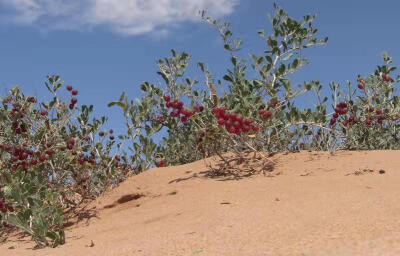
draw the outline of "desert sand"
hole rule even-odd
[[[320,255],[400,255],[400,151],[337,151],[333,156],[328,152],[314,152],[302,151],[298,153],[280,153],[271,157],[275,164],[271,172],[235,179],[228,177],[208,177],[209,171],[204,161],[173,167],[155,168],[130,178],[88,206],[91,212],[80,221],[66,229],[66,244],[53,249],[49,248],[32,250],[34,243],[27,238],[10,237],[7,242],[0,244],[0,255],[37,256],[85,255],[186,256],[209,256]]]

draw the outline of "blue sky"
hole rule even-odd
[[[124,128],[122,116],[117,108],[108,108],[107,103],[117,99],[123,90],[132,98],[140,96],[139,85],[142,80],[157,84],[163,82],[156,74],[156,59],[170,57],[170,49],[188,52],[192,57],[189,67],[191,78],[201,79],[202,75],[196,65],[199,61],[204,62],[216,78],[221,78],[229,64],[229,59],[216,32],[195,15],[198,9],[207,9],[212,16],[231,23],[233,32],[243,40],[242,55],[249,53],[262,53],[265,47],[256,30],[263,29],[268,30],[267,14],[272,14],[274,1],[262,0],[146,0],[84,0],[80,1],[52,0],[0,0],[0,96],[15,84],[19,85],[25,93],[34,95],[41,99],[46,99],[48,95],[43,84],[48,74],[59,74],[64,81],[79,90],[79,103],[94,104],[95,116],[105,115],[109,117],[108,126],[119,132],[123,132]],[[328,45],[306,51],[310,64],[294,75],[294,83],[319,79],[329,93],[328,84],[333,81],[343,84],[347,79],[355,83],[357,73],[365,76],[371,73],[381,61],[380,54],[385,50],[393,59],[395,67],[400,64],[400,47],[399,20],[400,1],[392,0],[346,0],[325,1],[317,0],[282,0],[277,2],[291,17],[300,18],[307,14],[317,14],[317,19],[314,24],[319,30],[318,34],[319,38],[329,37]],[[314,98],[303,97],[304,104],[311,106]]]

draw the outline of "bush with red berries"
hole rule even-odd
[[[84,200],[89,200],[93,199],[111,186],[115,186],[129,174],[123,168],[122,158],[113,157],[111,152],[115,147],[116,142],[101,136],[99,130],[105,122],[105,116],[99,119],[89,118],[94,106],[83,105],[78,108],[77,99],[78,91],[70,86],[66,86],[68,101],[64,101],[55,95],[62,94],[63,83],[58,76],[49,76],[46,85],[53,97],[49,102],[40,102],[34,97],[26,96],[16,87],[10,90],[10,94],[3,98],[0,108],[0,196],[1,200],[0,209],[0,218],[5,224],[22,229],[32,236],[38,246],[55,246],[64,242],[63,219],[63,210],[77,206],[78,203],[70,199],[77,195]],[[3,202],[7,202],[7,209]],[[112,130],[106,132],[111,134]]]

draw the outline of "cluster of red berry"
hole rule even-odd
[[[7,209],[2,199],[0,199],[0,211],[4,213],[5,215],[7,213]]]
[[[16,171],[20,165],[24,170],[28,169],[30,165],[34,166],[39,162],[37,161],[43,162],[47,159],[46,158],[45,154],[51,156],[55,153],[52,149],[47,149],[44,154],[41,154],[40,151],[36,150],[35,152],[31,149],[29,149],[27,144],[25,143],[24,143],[23,147],[16,146],[12,147],[8,145],[4,144],[5,145],[0,145],[0,150],[4,150],[6,152],[10,154],[10,158],[9,162],[12,171]]]
[[[161,160],[156,162],[156,167],[167,167],[167,163],[165,159],[161,159]]]
[[[267,118],[271,118],[272,117],[272,113],[271,112],[264,109],[260,109],[258,112],[258,114],[262,116]]]
[[[180,119],[184,125],[188,125],[188,119],[192,116],[197,112],[201,112],[205,109],[204,108],[203,106],[194,106],[194,110],[192,111],[189,110],[185,108],[183,103],[184,102],[175,100],[176,101],[171,101],[171,97],[169,95],[165,95],[164,98],[167,107],[173,109],[170,114],[171,117],[180,117]],[[182,116],[179,115],[183,114],[182,115]],[[161,120],[160,118],[159,121]]]
[[[110,140],[114,140],[116,138],[111,134],[113,134],[113,130],[111,129],[109,130],[110,138],[109,136]],[[99,136],[103,137],[105,134],[102,130],[100,133],[99,131]]]
[[[368,116],[366,120],[365,119],[365,124],[366,126],[370,126],[374,120],[375,119],[376,119],[378,124],[383,124],[383,121],[386,120],[386,115],[390,113],[389,109],[385,109],[383,113],[382,109],[376,109],[375,112],[376,115],[372,115]],[[369,114],[374,112],[374,109],[371,105],[368,109]]]
[[[25,117],[25,105],[23,106],[19,103],[16,102],[12,104],[12,108],[10,112],[11,117],[14,120],[11,127],[14,133],[17,134],[21,134],[27,132],[29,125],[24,119]],[[36,99],[33,97],[28,97],[27,101],[29,102],[27,103],[36,103]],[[11,102],[11,97],[8,97],[3,100],[3,104],[7,104]]]
[[[67,85],[69,86],[66,86],[66,89],[71,92],[72,95],[75,96],[78,94],[78,91],[74,89],[73,88],[71,85]],[[76,102],[77,104],[77,99],[76,97],[72,97],[71,100],[71,104],[70,102],[69,108],[70,110],[74,109]]]
[[[384,81],[387,82],[391,81],[391,79],[388,75],[384,74],[381,75],[381,76]]]
[[[330,124],[331,126],[335,124],[336,123],[336,119],[341,115],[343,115],[347,114],[347,103],[345,102],[341,102],[337,104],[335,110],[334,108],[335,113],[333,115],[332,119],[330,120]]]
[[[238,135],[249,132],[251,130],[255,132],[259,131],[259,127],[256,125],[252,125],[253,121],[251,120],[246,120],[241,116],[234,113],[227,113],[225,108],[224,107],[220,107],[220,108],[217,107],[213,109],[213,112],[218,121],[217,121],[219,126],[225,126],[226,130],[230,133]]]
[[[390,82],[391,80],[390,76],[389,76],[386,74],[382,74],[381,76],[382,80],[384,80],[386,82]],[[358,79],[359,82],[357,86],[358,86],[359,89],[364,89],[365,85],[363,80],[362,82],[362,79]]]

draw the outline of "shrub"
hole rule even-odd
[[[49,76],[45,85],[54,98],[49,102],[38,102],[36,98],[24,95],[17,86],[11,90],[9,95],[3,98],[0,110],[0,192],[0,197],[5,207],[0,215],[0,221],[10,224],[23,230],[30,234],[38,246],[49,245],[54,246],[64,243],[63,220],[63,209],[74,207],[79,203],[70,199],[78,195],[82,200],[93,199],[107,188],[118,183],[125,175],[121,170],[116,171],[120,159],[116,160],[117,156],[111,157],[111,151],[115,143],[97,135],[106,117],[89,119],[93,106],[82,105],[79,109],[77,95],[78,91],[70,86],[66,86],[71,95],[68,101],[62,101],[57,95],[64,84],[58,76]]]

